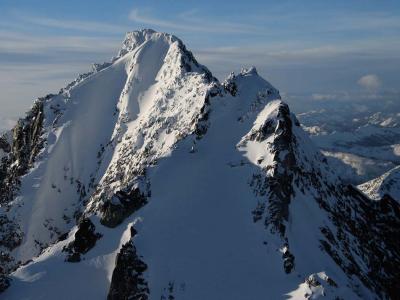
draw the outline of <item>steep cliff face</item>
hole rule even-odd
[[[0,203],[3,205],[7,205],[9,201],[11,201],[19,187],[20,183],[19,178],[27,173],[30,168],[32,168],[36,157],[39,153],[43,146],[44,141],[41,137],[43,133],[43,120],[44,116],[43,111],[43,102],[45,98],[37,99],[33,106],[24,119],[20,119],[12,131],[4,134],[0,139],[0,148],[3,154],[1,158],[0,187]]]
[[[279,91],[258,75],[255,68],[244,69],[238,74],[233,73],[220,84],[206,68],[200,65],[180,40],[173,36],[148,30],[128,33],[118,54],[111,62],[95,66],[92,72],[81,76],[57,94],[40,99],[25,120],[20,121],[11,135],[0,138],[2,158],[1,179],[13,188],[1,190],[2,207],[0,223],[2,252],[8,268],[1,270],[0,287],[11,285],[3,294],[9,299],[30,298],[52,299],[64,294],[67,299],[214,299],[307,298],[357,299],[394,298],[399,289],[400,246],[396,242],[400,228],[399,204],[388,197],[380,201],[373,201],[350,186],[346,186],[329,166],[324,156],[314,147],[287,105],[280,98]]]
[[[354,275],[367,287],[373,290],[381,297],[395,298],[399,288],[398,281],[400,274],[396,266],[400,263],[400,253],[396,241],[399,234],[399,206],[392,198],[386,197],[379,202],[372,201],[353,187],[344,185],[329,167],[326,160],[311,144],[300,128],[298,120],[290,113],[287,104],[270,102],[260,114],[252,130],[242,139],[241,146],[263,170],[255,174],[251,182],[256,194],[262,196],[265,200],[260,201],[253,212],[255,222],[263,220],[266,227],[279,232],[283,239],[284,254],[284,269],[289,273],[295,268],[296,255],[290,252],[293,232],[287,231],[287,226],[295,226],[293,219],[299,212],[293,210],[293,206],[309,210],[317,203],[319,214],[324,216],[320,222],[313,220],[314,226],[319,229],[319,245],[351,279]],[[257,151],[260,144],[264,145],[263,152],[254,157],[251,153]],[[294,204],[293,201],[304,202]],[[359,296],[364,297],[360,290]]]
[[[143,273],[147,270],[147,266],[138,255],[135,247],[133,243],[133,239],[137,232],[132,225],[130,229],[130,239],[126,243],[122,245],[120,250],[116,257],[115,266],[112,275],[109,292],[107,298],[108,300],[119,299],[137,299],[144,300],[149,298],[149,293],[150,293],[147,282],[143,277]]]
[[[384,298],[396,299],[399,291],[399,284],[400,272],[398,266],[400,262],[400,250],[398,244],[398,238],[400,234],[400,211],[398,203],[390,197],[384,197],[381,201],[375,202],[365,196],[352,186],[347,186],[338,191],[337,201],[324,207],[335,227],[322,227],[321,231],[325,237],[321,242],[323,248],[344,271],[349,277],[357,276],[365,286],[374,291],[379,297]]]
[[[17,248],[22,242],[24,235],[18,222],[12,214],[6,214],[11,209],[12,201],[18,193],[21,183],[20,178],[24,175],[32,168],[36,158],[43,146],[43,141],[42,137],[43,131],[43,99],[38,99],[33,106],[24,119],[20,119],[11,132],[6,132],[0,139],[0,220],[0,249],[1,253],[0,258],[0,292],[9,286],[9,280],[6,275],[13,271],[20,262],[13,257],[10,252]]]

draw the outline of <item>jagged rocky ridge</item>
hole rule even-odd
[[[400,167],[395,167],[381,176],[375,179],[369,181],[358,186],[361,191],[362,191],[371,198],[376,200],[380,200],[384,196],[388,197],[388,196],[394,199],[398,202],[400,202]]]
[[[279,92],[257,74],[256,68],[244,69],[239,75],[232,74],[220,84],[206,68],[200,65],[179,39],[167,34],[144,30],[127,34],[121,50],[111,62],[94,66],[93,72],[81,76],[58,94],[39,99],[27,117],[1,139],[1,236],[0,245],[4,261],[0,283],[4,290],[11,283],[4,295],[9,298],[51,299],[62,292],[66,299],[130,299],[242,299],[250,296],[254,298],[315,298],[326,295],[330,298],[356,299],[395,298],[398,293],[400,250],[397,242],[400,228],[399,204],[389,197],[377,202],[371,200],[351,186],[344,185],[331,169],[323,155],[314,147],[285,103],[280,100]],[[51,281],[52,289],[45,288]]]
[[[113,272],[109,291],[107,299],[111,300],[116,299],[139,299],[141,300],[148,299],[149,291],[147,283],[143,277],[143,273],[147,270],[147,266],[138,256],[135,247],[133,243],[133,239],[137,232],[132,225],[130,229],[130,237],[129,241],[123,244],[116,258],[115,265]]]

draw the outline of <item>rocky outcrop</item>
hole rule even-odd
[[[1,163],[0,180],[0,204],[5,204],[12,199],[19,186],[20,182],[19,178],[27,172],[32,167],[36,157],[42,148],[44,141],[41,137],[42,133],[44,116],[43,107],[43,103],[50,95],[46,97],[38,99],[34,104],[32,108],[24,119],[20,119],[12,131],[12,145],[8,144],[4,137],[1,139],[0,146],[8,155],[2,159]]]
[[[218,82],[218,81],[206,67],[198,63],[191,51],[188,50],[182,41],[178,39],[178,47],[182,53],[182,55],[180,60],[181,66],[179,66],[187,72],[191,72],[194,70],[193,69],[192,65],[201,70],[201,72],[205,75],[205,79],[209,82]]]
[[[295,267],[295,258],[293,254],[289,251],[288,245],[285,245],[285,246],[282,252],[283,264],[284,269],[287,274],[291,273]]]
[[[121,300],[130,299],[145,300],[149,299],[149,290],[148,285],[143,276],[143,274],[147,269],[147,265],[141,260],[133,243],[133,238],[137,231],[131,226],[131,237],[129,241],[122,246],[116,258],[115,267],[113,272],[109,291],[107,299],[110,300]]]
[[[14,270],[18,264],[15,260],[9,253],[21,244],[23,237],[22,233],[19,227],[15,222],[11,220],[5,215],[0,215],[0,293],[6,289],[10,284],[10,280],[7,275]]]
[[[376,200],[380,200],[385,194],[396,200],[400,203],[400,166],[398,166],[385,173],[379,177],[371,180],[358,186],[358,188],[362,191],[369,197]]]
[[[13,130],[13,141],[12,148],[13,160],[18,162],[18,175],[21,175],[25,173],[29,167],[31,167],[37,154],[38,154],[42,146],[43,141],[40,140],[43,123],[44,114],[43,113],[43,100],[37,100],[25,119],[20,119]]]
[[[139,209],[147,203],[147,197],[141,192],[139,188],[134,187],[128,192],[124,191],[120,191],[116,192],[114,196],[110,199],[105,200],[101,208],[101,223],[108,227],[115,227],[121,223],[128,216]]]
[[[293,126],[299,126],[298,121],[291,115],[287,104],[280,102],[274,111],[276,112],[273,118],[268,118],[255,130],[251,131],[245,139],[246,143],[250,141],[262,143],[273,136],[273,140],[268,143],[268,151],[274,163],[263,166],[260,172],[254,174],[249,184],[253,187],[255,194],[264,197],[265,201],[259,202],[253,213],[253,219],[256,223],[264,218],[264,225],[274,233],[276,232],[282,237],[283,248],[282,252],[283,268],[286,273],[291,273],[295,267],[295,255],[289,251],[289,242],[285,235],[286,227],[285,223],[289,220],[289,205],[294,195],[294,187],[293,182],[299,167],[296,161],[296,137],[293,133]],[[260,158],[258,163],[262,165],[264,158]]]
[[[10,250],[10,251],[14,249],[20,245],[23,237],[20,229],[18,225],[7,217],[6,215],[0,215],[0,249],[3,248]]]
[[[271,149],[276,162],[269,171],[274,175],[265,177],[265,183],[268,187],[268,199],[269,197],[268,209],[269,215],[266,220],[266,224],[272,224],[275,229],[279,231],[283,237],[285,233],[285,227],[284,222],[288,220],[289,214],[289,205],[294,193],[293,188],[293,184],[294,175],[298,166],[296,165],[295,150],[296,140],[292,130],[293,125],[287,104],[283,103],[279,106],[276,119],[267,121],[261,128],[261,130],[249,138],[260,141],[266,139],[269,135],[274,134],[275,136],[273,143],[271,143]],[[297,122],[295,126],[300,126]]]
[[[325,237],[321,242],[322,247],[345,272],[349,276],[356,276],[368,287],[384,298],[396,299],[400,290],[400,245],[398,241],[400,236],[400,205],[394,200],[388,196],[384,197],[381,201],[371,201],[351,185],[343,188],[343,194],[333,206],[326,203],[323,207],[328,211],[335,227],[334,231],[326,227],[320,229]]]
[[[10,202],[16,194],[20,185],[20,177],[26,174],[33,165],[36,157],[42,148],[44,142],[41,136],[42,135],[44,115],[43,110],[43,101],[48,98],[40,98],[35,103],[24,119],[20,119],[12,131],[7,133],[0,137],[0,149],[3,153],[0,163],[0,206],[7,210]],[[21,244],[23,237],[23,233],[18,224],[13,218],[9,218],[6,213],[0,210],[0,292],[4,291],[9,285],[10,281],[7,276],[11,272],[17,267],[20,262],[16,262],[14,258],[9,253]]]
[[[263,220],[267,228],[271,228],[272,232],[276,231],[281,235],[284,246],[282,252],[283,266],[286,273],[293,272],[296,253],[289,252],[290,241],[286,235],[286,225],[289,220],[289,206],[292,201],[296,201],[296,190],[307,196],[310,201],[316,201],[322,213],[327,215],[333,225],[321,227],[321,247],[350,278],[355,276],[367,287],[383,298],[393,298],[399,293],[400,272],[398,266],[400,262],[400,245],[397,240],[400,235],[400,207],[398,203],[387,195],[379,201],[373,201],[353,187],[341,184],[340,179],[332,173],[328,166],[325,158],[319,153],[312,149],[307,149],[307,141],[299,131],[299,124],[295,117],[291,115],[287,105],[281,103],[276,109],[272,111],[262,124],[249,133],[244,141],[256,141],[260,143],[264,143],[271,160],[267,165],[263,165],[263,158],[258,162],[262,167],[262,171],[253,175],[251,183],[257,196],[265,197],[265,202],[259,202],[253,213],[253,218],[255,222]]]
[[[222,84],[223,87],[225,91],[233,96],[236,96],[238,89],[236,81],[235,83],[236,76],[232,71],[228,77]]]
[[[95,246],[97,240],[101,238],[101,234],[95,232],[95,227],[93,223],[87,218],[83,218],[79,223],[77,232],[75,233],[74,240],[64,247],[63,251],[68,253],[65,261],[72,262],[79,262],[81,259],[81,255],[86,253]]]
[[[10,279],[6,276],[3,274],[2,273],[2,267],[0,267],[0,293],[1,293],[7,289],[9,287],[10,283]]]

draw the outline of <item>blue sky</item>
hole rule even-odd
[[[400,1],[379,0],[291,1],[211,1],[172,0],[156,1],[79,1],[75,0],[63,1],[29,1],[1,0],[0,7],[0,118],[14,118],[22,114],[30,105],[35,97],[56,91],[75,78],[78,73],[88,71],[91,63],[106,61],[117,52],[125,32],[141,28],[149,28],[172,33],[181,38],[201,63],[205,64],[221,80],[231,71],[239,71],[242,66],[255,65],[260,73],[281,91],[288,100],[306,98],[323,101],[345,101],[361,98],[378,100],[382,97],[392,97],[398,100],[400,85]]]

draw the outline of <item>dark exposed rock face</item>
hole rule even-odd
[[[277,163],[274,167],[274,177],[269,177],[269,182],[270,190],[269,195],[270,199],[269,204],[269,222],[273,224],[276,229],[283,235],[285,231],[285,227],[282,220],[288,221],[290,200],[294,193],[292,183],[296,165],[295,153],[294,146],[296,142],[295,138],[292,132],[292,123],[289,109],[287,105],[283,105],[279,107],[278,118],[275,131],[276,137],[273,146]]]
[[[143,273],[147,270],[147,265],[142,261],[138,255],[132,240],[133,236],[136,234],[136,230],[132,226],[131,231],[131,239],[121,247],[120,251],[117,255],[116,259],[115,268],[113,272],[109,293],[107,299],[110,300],[121,300],[130,299],[147,300],[149,297],[149,290],[147,282],[143,279]]]
[[[287,274],[291,273],[295,266],[295,259],[294,255],[290,252],[288,248],[285,248],[285,249],[282,256],[284,262],[283,267],[284,265],[284,269]]]
[[[209,113],[210,113],[208,104],[206,103],[202,108],[200,117],[196,124],[196,127],[194,133],[196,135],[197,139],[201,139],[206,133],[208,129],[209,125],[208,118],[209,120]]]
[[[18,225],[14,222],[4,215],[0,215],[0,248],[4,248],[10,250],[10,251],[14,249],[20,245],[22,240],[22,233]]]
[[[43,101],[48,98],[41,98],[36,101],[31,110],[24,119],[20,119],[17,124],[13,129],[12,134],[12,145],[8,144],[4,137],[0,140],[0,148],[9,154],[1,160],[0,173],[0,204],[6,204],[14,195],[20,184],[19,177],[25,174],[32,167],[36,157],[42,148],[44,142],[41,137],[43,126],[44,115],[43,110]]]
[[[19,227],[16,223],[10,220],[4,215],[0,215],[0,293],[4,291],[10,284],[10,280],[7,275],[14,270],[17,265],[13,257],[9,255],[9,251],[11,251],[20,245],[23,237],[21,231]]]
[[[24,120],[19,120],[16,126],[13,130],[13,140],[12,151],[14,158],[14,160],[18,160],[19,164],[18,171],[20,175],[24,174],[28,168],[32,166],[35,157],[38,153],[42,146],[42,142],[40,142],[40,138],[43,122],[44,115],[43,114],[43,101],[37,101],[34,105],[31,111],[28,115]]]
[[[355,275],[367,286],[383,297],[394,299],[400,294],[400,246],[399,242],[400,232],[400,205],[390,197],[385,197],[380,201],[372,201],[366,197],[352,186],[348,186],[343,188],[345,193],[334,205],[325,204],[324,208],[329,212],[336,229],[336,235],[328,228],[322,228],[321,230],[325,237],[321,242],[322,247],[343,270],[350,276]],[[364,263],[362,265],[356,255],[361,258]]]
[[[296,150],[297,142],[296,137],[293,133],[293,126],[300,126],[299,122],[290,112],[288,105],[282,101],[277,109],[276,116],[268,119],[258,128],[250,132],[241,142],[239,147],[244,146],[248,141],[263,142],[273,135],[273,141],[269,143],[270,151],[273,157],[275,163],[262,168],[259,173],[254,173],[250,183],[256,195],[264,198],[265,200],[259,202],[253,212],[253,220],[256,222],[263,220],[266,227],[270,228],[271,232],[276,232],[282,237],[282,246],[286,249],[282,254],[283,266],[286,273],[291,273],[295,266],[295,256],[289,250],[289,242],[285,235],[285,224],[288,220],[289,214],[289,205],[294,193],[293,182],[296,174],[300,168],[296,162]],[[237,94],[236,76],[232,73],[229,77],[223,84],[224,90],[234,96]],[[252,106],[263,105],[265,97],[275,94],[277,99],[280,99],[279,92],[271,88],[258,94],[256,99]],[[244,72],[251,73],[256,73],[256,69],[251,69]],[[257,161],[260,165],[263,159]],[[239,121],[244,120],[240,116]]]
[[[10,279],[4,275],[2,273],[1,275],[2,269],[0,266],[0,293],[1,293],[7,289],[9,287],[10,283]]]
[[[231,73],[226,81],[223,82],[222,85],[225,91],[232,95],[232,96],[236,96],[237,92],[237,85],[235,81],[236,75],[233,73]]]
[[[199,141],[206,133],[210,125],[209,122],[209,116],[211,111],[210,106],[210,99],[218,95],[220,95],[221,91],[219,87],[218,86],[214,86],[212,90],[211,88],[210,90],[206,96],[204,105],[203,106],[197,119],[193,120],[195,124],[195,128],[194,133]]]
[[[254,221],[264,220],[266,226],[278,231],[289,248],[289,242],[285,234],[285,224],[288,220],[290,203],[296,196],[294,190],[299,190],[317,203],[321,209],[321,213],[326,213],[333,225],[321,228],[321,247],[343,270],[350,278],[354,276],[358,277],[364,285],[384,298],[394,298],[400,293],[400,245],[398,241],[400,236],[400,206],[396,201],[387,196],[380,201],[372,201],[352,186],[343,186],[340,182],[326,179],[327,174],[323,175],[322,169],[326,167],[326,161],[318,152],[313,159],[316,163],[310,161],[299,146],[294,130],[294,126],[299,126],[297,120],[291,116],[287,105],[283,104],[279,108],[276,119],[267,120],[259,130],[251,134],[249,140],[263,141],[274,134],[273,142],[269,144],[273,154],[275,163],[271,167],[264,169],[263,173],[255,174],[251,183],[257,195],[266,197],[266,201],[259,203],[253,212]],[[284,269],[288,274],[293,269],[295,253],[290,253],[288,249],[283,252]]]
[[[272,134],[275,136],[274,142],[270,145],[274,156],[275,164],[264,171],[273,174],[273,176],[265,176],[262,174],[254,174],[252,184],[257,194],[262,196],[267,195],[269,200],[267,205],[261,203],[254,213],[259,215],[258,220],[265,210],[269,213],[265,220],[266,226],[273,225],[271,230],[278,231],[283,237],[285,234],[285,227],[284,223],[288,220],[289,210],[289,206],[291,199],[294,194],[293,187],[293,180],[298,168],[296,161],[295,147],[297,143],[292,131],[293,124],[288,106],[284,102],[279,107],[276,119],[272,120],[267,120],[258,131],[254,132],[249,136],[249,140],[261,142],[265,140]]]
[[[294,195],[293,181],[298,168],[296,161],[296,146],[297,142],[292,130],[293,123],[289,109],[286,103],[281,103],[278,109],[276,118],[268,120],[261,126],[259,130],[250,134],[249,140],[261,142],[267,139],[269,136],[274,135],[274,141],[270,145],[274,158],[275,164],[269,166],[259,174],[254,174],[251,183],[256,193],[261,196],[265,196],[268,200],[264,203],[259,203],[253,212],[253,219],[255,222],[261,220],[264,214],[266,215],[264,222],[266,227],[270,226],[272,232],[278,232],[284,240],[284,251],[282,256],[283,262],[283,267],[286,273],[291,273],[295,267],[295,257],[289,250],[288,240],[285,236],[285,222],[287,222],[289,215],[289,206],[291,199]],[[298,126],[297,119],[294,124]],[[269,173],[273,176],[265,175]]]
[[[145,195],[140,192],[139,188],[133,188],[128,192],[123,191],[119,191],[110,199],[105,201],[101,209],[102,216],[101,219],[101,223],[108,227],[115,227],[122,223],[124,219],[139,209],[147,203],[147,199]]]
[[[94,224],[89,219],[85,218],[79,222],[77,231],[75,234],[75,239],[70,243],[64,247],[63,251],[67,252],[68,254],[65,261],[72,262],[79,262],[81,259],[81,255],[86,253],[95,246],[97,240],[101,238],[101,234],[95,232],[95,228]]]
[[[178,46],[181,51],[182,51],[183,55],[182,55],[180,63],[181,63],[181,68],[185,70],[187,72],[191,72],[193,71],[191,65],[192,64],[198,68],[201,68],[204,73],[204,74],[209,82],[213,81],[216,82],[218,81],[206,67],[199,64],[193,55],[191,51],[188,50],[181,40],[178,39]]]
[[[8,141],[7,133],[6,133],[2,136],[0,136],[0,150],[2,150],[4,154],[4,155],[0,160],[0,193],[3,190],[3,186],[2,188],[3,183],[6,179],[6,177],[8,173],[9,164],[10,164],[9,158],[9,154],[11,150],[11,146],[9,142]],[[0,195],[0,202],[3,197]]]
[[[10,274],[11,269],[9,266],[13,264],[13,259],[6,253],[2,251],[0,253],[0,293],[1,293],[8,288],[10,284],[10,280],[8,276],[9,272]]]

